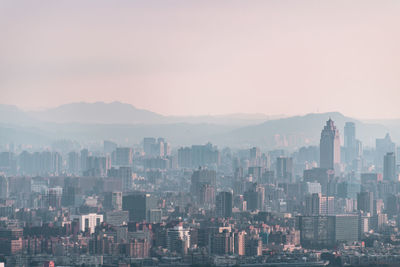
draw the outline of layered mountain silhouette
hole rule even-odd
[[[79,141],[99,141],[107,139],[114,140],[120,143],[138,143],[146,136],[163,136],[169,140],[175,145],[201,144],[209,141],[222,146],[244,147],[253,146],[259,146],[269,148],[293,148],[302,146],[318,144],[321,130],[326,121],[329,117],[333,119],[342,135],[345,122],[349,121],[356,122],[357,136],[366,146],[374,146],[376,138],[381,138],[387,133],[391,134],[394,141],[400,141],[400,120],[386,120],[364,121],[348,117],[338,112],[310,114],[283,118],[279,116],[275,117],[262,114],[236,114],[216,116],[191,116],[187,117],[171,116],[164,116],[148,110],[138,109],[131,105],[118,102],[106,103],[102,102],[90,103],[81,102],[68,104],[42,111],[28,112],[23,111],[14,106],[0,105],[0,142],[5,143],[13,142],[18,143],[47,143],[51,141],[62,139],[69,139]]]

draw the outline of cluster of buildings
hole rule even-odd
[[[104,141],[102,148],[59,151],[49,148],[38,151],[11,149],[0,152],[0,262],[6,262],[8,266],[163,266],[221,265],[272,266],[334,266],[380,264],[395,265],[400,263],[400,257],[396,256],[400,248],[400,198],[399,165],[395,144],[388,135],[382,139],[376,139],[376,148],[364,148],[356,136],[356,124],[349,122],[345,124],[343,146],[340,137],[340,132],[330,118],[323,127],[319,146],[304,147],[291,151],[279,149],[267,151],[254,147],[239,150],[221,149],[211,144],[175,148],[163,138],[145,138],[141,144],[130,147],[121,147],[111,141]]]

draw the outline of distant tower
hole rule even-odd
[[[396,148],[394,147],[396,147],[394,141],[393,143],[389,134],[385,134],[387,135],[384,138],[380,139],[376,139],[375,163],[376,167],[378,170],[382,170],[384,156],[389,152],[395,152]]]
[[[282,157],[278,157],[276,163],[276,176],[279,181],[292,182],[293,176],[293,162],[292,158]]]
[[[309,216],[310,215],[330,215],[334,214],[335,210],[334,209],[334,197],[330,196],[323,196],[319,193],[314,193],[312,194],[307,196],[306,199],[306,210]]]
[[[371,213],[369,214],[373,215],[374,208],[373,207],[374,201],[374,197],[372,192],[361,192],[357,194],[357,209],[366,213]]]
[[[4,176],[0,176],[0,199],[4,199],[8,198],[8,181],[6,177]]]
[[[232,193],[230,192],[221,192],[217,195],[216,200],[216,212],[218,217],[231,217],[232,215],[232,210],[233,200]]]
[[[357,155],[356,150],[357,152],[357,145],[356,134],[355,123],[353,122],[346,122],[344,129],[344,139],[345,155],[345,159],[348,164],[351,164],[356,157]]]
[[[87,169],[87,162],[89,154],[89,153],[88,149],[82,149],[80,153],[81,154],[80,158],[81,162],[80,166],[81,170],[82,173],[86,171]]]
[[[157,199],[153,196],[149,194],[145,193],[134,193],[129,195],[123,196],[122,201],[122,209],[129,212],[129,220],[137,222],[146,221],[150,221],[151,210],[157,208]]]
[[[331,119],[329,119],[321,133],[320,146],[320,167],[327,169],[334,169],[336,173],[340,173],[340,137],[339,132]]]
[[[116,148],[116,165],[121,166],[131,166],[133,162],[133,149],[128,147],[120,147]]]
[[[253,166],[259,166],[260,164],[261,153],[260,148],[256,147],[254,147],[250,149],[250,165]]]
[[[384,173],[383,178],[386,180],[395,181],[396,179],[396,161],[395,154],[392,152],[388,152],[384,157]]]

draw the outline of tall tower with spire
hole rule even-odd
[[[320,146],[320,167],[328,169],[334,169],[336,174],[340,172],[340,137],[339,132],[334,124],[334,122],[330,117],[321,133]]]

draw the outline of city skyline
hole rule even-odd
[[[0,1],[0,173],[0,267],[45,267],[68,266],[119,267],[337,267],[400,266],[400,48],[400,2],[392,0],[270,1],[89,0],[79,1],[64,0],[20,1]]]

